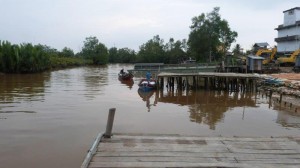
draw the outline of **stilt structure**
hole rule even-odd
[[[252,74],[230,73],[159,73],[157,76],[158,89],[164,89],[164,81],[167,81],[166,87],[169,89],[174,89],[175,87],[179,90],[194,90],[198,89],[213,90],[236,91],[249,92],[256,91],[256,82],[259,77],[256,75]]]

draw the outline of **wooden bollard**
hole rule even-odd
[[[114,117],[116,109],[117,108],[111,108],[110,110],[109,108],[108,121],[107,119],[106,131],[104,135],[105,138],[111,138],[112,133],[112,129],[113,125]]]
[[[283,94],[281,92],[280,97],[279,103],[280,102],[281,103],[282,102],[282,98]]]

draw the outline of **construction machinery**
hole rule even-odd
[[[271,64],[269,63],[274,63],[275,61],[275,57],[277,52],[277,48],[275,47],[271,49],[259,49],[256,53],[255,55],[258,56],[265,58],[264,59],[262,63],[264,64],[262,65]]]
[[[295,65],[296,59],[300,54],[300,49],[299,49],[295,51],[290,54],[285,54],[279,57],[277,58],[279,59],[277,59],[281,66],[282,65]]]
[[[294,65],[293,71],[299,73],[300,71],[300,55],[298,55],[295,62],[295,67]]]

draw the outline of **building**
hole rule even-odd
[[[263,49],[268,49],[269,44],[266,42],[262,42],[260,43],[255,43],[253,46],[252,50],[253,54],[257,53],[258,50]]]
[[[262,64],[263,66],[262,62],[264,59],[263,57],[252,55],[248,55],[247,58],[247,70],[249,70],[251,72],[262,72]]]
[[[274,29],[278,31],[278,37],[274,39],[277,43],[277,52],[284,53],[290,53],[300,48],[300,7],[296,7],[291,9],[283,11],[284,15],[284,23],[276,28]]]
[[[255,43],[253,46],[253,48],[258,49],[267,49],[269,45],[267,42],[263,42],[259,43]]]

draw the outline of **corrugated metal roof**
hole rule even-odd
[[[270,45],[266,42],[261,42],[263,43],[255,43],[254,46],[256,46],[263,47],[268,46]]]

